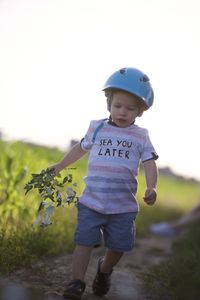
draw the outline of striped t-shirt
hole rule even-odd
[[[94,210],[104,214],[108,214],[132,212],[138,212],[138,204],[135,195],[137,191],[137,182],[136,177],[138,174],[139,163],[147,160],[154,159],[158,157],[149,137],[147,130],[134,124],[124,128],[119,127],[109,124],[108,120],[100,120],[96,121],[91,121],[89,128],[85,136],[81,142],[82,149],[89,151],[88,166],[88,173],[85,179],[85,188],[79,202]]]

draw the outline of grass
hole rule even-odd
[[[24,267],[29,265],[39,258],[43,256],[47,256],[56,254],[64,252],[72,252],[74,244],[73,243],[73,233],[75,225],[75,216],[76,212],[75,208],[71,207],[61,212],[62,213],[57,212],[53,220],[54,224],[44,229],[40,228],[35,229],[29,226],[25,229],[11,233],[7,234],[7,232],[3,230],[0,233],[0,274],[6,274],[11,273],[20,267]]]
[[[200,227],[195,226],[190,229],[183,237],[175,242],[173,248],[173,256],[168,260],[163,262],[159,265],[151,268],[148,273],[144,274],[144,285],[146,290],[149,295],[149,299],[154,300],[184,300],[193,299],[195,300],[200,299],[200,233]]]
[[[163,262],[159,265],[151,268],[148,273],[144,274],[144,286],[148,295],[148,300],[177,300],[200,299],[200,230],[199,226],[192,226],[183,237],[176,240],[173,245],[173,254],[170,259]],[[160,222],[175,219],[183,215],[193,208],[199,202],[200,194],[199,184],[194,182],[178,178],[173,178],[160,176],[158,188],[158,196],[157,203],[152,207],[148,207],[141,203],[141,210],[137,222],[138,232],[143,235],[145,234],[148,227],[152,223]],[[144,178],[142,177],[139,183],[144,187]]]
[[[173,247],[173,255],[170,259],[151,269],[144,276],[144,287],[148,295],[148,300],[177,300],[200,299],[200,228],[194,225],[181,239],[177,239]],[[175,219],[183,215],[193,208],[199,202],[200,194],[199,183],[178,178],[171,178],[160,175],[158,187],[158,198],[156,204],[149,208],[142,200],[143,193],[145,185],[144,176],[139,176],[139,189],[138,194],[140,201],[140,212],[137,218],[137,232],[139,236],[146,234],[150,224]]]
[[[175,219],[181,216],[191,209],[196,205],[199,200],[200,196],[200,191],[199,184],[195,182],[177,178],[172,178],[161,175],[159,177],[157,191],[158,196],[156,202],[153,206],[149,206],[144,203],[143,198],[144,193],[145,189],[145,178],[142,171],[138,179],[138,187],[139,185],[137,196],[139,200],[140,207],[140,211],[136,220],[137,226],[137,232],[140,236],[146,234],[150,224]]]

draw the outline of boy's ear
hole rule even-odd
[[[137,116],[140,117],[141,117],[144,111],[141,107],[140,109]]]
[[[143,104],[140,104],[139,108],[138,117],[140,117],[144,114],[142,113],[147,110],[147,106]]]
[[[110,112],[111,103],[111,99],[107,98],[107,110]]]

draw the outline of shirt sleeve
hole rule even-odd
[[[150,160],[157,160],[159,156],[158,155],[151,141],[147,130],[146,132],[145,141],[143,147],[143,149],[141,155],[141,161],[144,162]]]
[[[85,136],[81,139],[80,144],[81,148],[85,151],[90,151],[94,143],[93,138],[96,128],[98,127],[101,122],[102,124],[102,120],[98,121],[96,121],[92,120],[90,123],[89,127]]]

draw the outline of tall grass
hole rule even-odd
[[[53,218],[53,224],[45,229],[32,227],[37,215],[38,206],[41,200],[35,191],[26,196],[25,195],[24,185],[29,181],[32,173],[37,173],[54,163],[62,157],[63,153],[57,149],[51,149],[34,145],[29,145],[19,142],[7,143],[0,141],[0,150],[1,154],[0,159],[0,227],[0,273],[6,273],[11,272],[20,266],[26,265],[44,254],[47,255],[58,253],[64,251],[72,251],[73,247],[73,235],[76,219],[76,207],[58,208]],[[69,170],[74,173],[74,177],[78,182],[78,192],[80,193],[84,184],[82,179],[84,174],[86,165],[85,162],[79,162],[74,166],[76,170]]]

